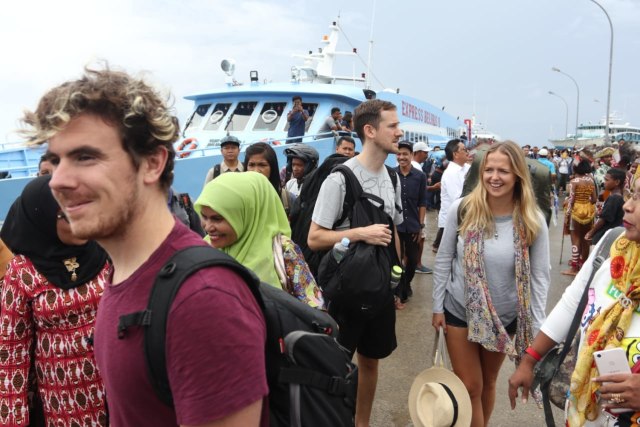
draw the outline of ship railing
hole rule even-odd
[[[8,142],[6,143],[0,143],[0,151],[15,150],[20,150],[29,148],[24,144],[26,143],[23,142]]]
[[[324,132],[316,134],[306,134],[303,136],[283,138],[263,138],[247,141],[241,143],[241,151],[254,144],[260,142],[266,143],[274,147],[290,144],[297,142],[306,143],[312,143],[321,141],[329,138],[333,139],[335,144],[343,136],[350,136],[356,140],[360,139],[355,132],[337,131],[331,131],[331,134]],[[184,149],[176,153],[178,159],[182,158],[197,157],[204,157],[210,154],[212,150],[220,150],[219,141],[215,141],[214,144],[207,145],[202,147],[198,147],[191,149]]]
[[[2,179],[20,178],[32,176],[36,176],[38,169],[38,165],[24,165],[20,166],[4,167],[0,164],[0,173],[6,174],[6,176],[1,178]]]

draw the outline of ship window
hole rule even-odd
[[[185,132],[197,129],[199,127],[211,104],[202,104],[197,106],[195,110],[187,122],[185,128]]]
[[[204,129],[210,131],[218,130],[223,123],[224,123],[223,119],[226,115],[232,103],[217,103],[214,108],[212,112],[208,119]]]
[[[239,102],[236,107],[233,113],[225,130],[232,131],[243,131],[250,119],[255,109],[257,102]]]
[[[308,132],[308,130],[311,124],[318,105],[319,104],[313,103],[303,103],[303,108],[307,110],[309,114],[309,119],[306,121],[305,126],[305,132]]]
[[[283,114],[287,102],[265,102],[253,128],[254,131],[271,131],[275,130]]]

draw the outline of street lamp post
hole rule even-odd
[[[572,80],[576,87],[577,93],[576,113],[575,130],[574,138],[577,138],[579,121],[579,115],[580,95],[580,91],[579,86],[574,78],[568,74],[562,71],[556,67],[552,67],[552,71],[560,73],[566,76]]]
[[[565,138],[567,137],[568,131],[568,105],[565,99],[561,96],[552,91],[549,91],[548,93],[561,99],[565,105],[566,112],[565,117]]]
[[[608,20],[610,27],[611,37],[610,44],[609,67],[608,85],[607,102],[606,114],[605,123],[605,143],[610,143],[609,139],[610,111],[611,82],[612,74],[613,45],[614,36],[614,32],[612,22],[606,10],[595,0],[590,0],[598,6],[605,14]]]

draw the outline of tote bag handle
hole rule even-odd
[[[439,329],[437,338],[434,343],[434,359],[433,366],[448,369],[450,370],[450,362],[446,344],[444,331],[441,326]]]

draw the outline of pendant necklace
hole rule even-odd
[[[71,274],[71,278],[72,282],[77,280],[77,275],[75,270],[80,266],[78,262],[76,257],[72,257],[63,261],[64,264],[67,269]]]

